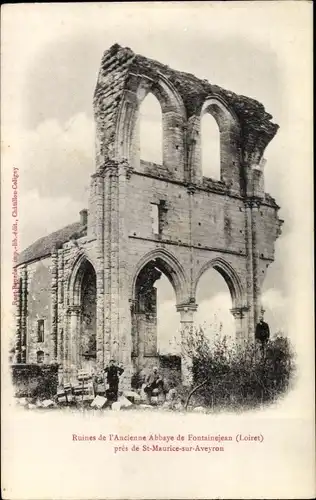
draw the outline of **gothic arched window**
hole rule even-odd
[[[211,114],[207,112],[202,116],[201,123],[201,153],[202,175],[219,181],[221,177],[221,168],[220,145],[220,133],[218,125],[215,119]]]
[[[139,129],[140,151],[140,159],[162,165],[163,161],[163,137],[162,114],[160,103],[153,94],[149,93],[141,104],[139,111]]]

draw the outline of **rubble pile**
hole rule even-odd
[[[112,401],[106,397],[105,389],[102,394],[97,393],[93,390],[93,386],[87,384],[75,385],[66,384],[58,387],[56,395],[51,399],[42,399],[31,397],[22,397],[16,398],[17,405],[30,409],[54,409],[70,407],[97,410],[108,410],[117,411],[135,409],[139,409],[143,410],[150,409],[158,409],[180,411],[184,411],[184,404],[176,388],[170,389],[165,395],[157,394],[155,390],[150,398],[144,393],[143,389],[122,391],[119,395],[117,401]]]

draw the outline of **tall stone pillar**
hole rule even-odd
[[[132,351],[132,337],[131,333],[132,327],[131,319],[129,287],[128,288],[129,278],[128,258],[129,252],[128,230],[126,224],[126,215],[129,209],[129,181],[132,174],[132,170],[127,162],[121,161],[118,166],[118,216],[119,250],[119,340],[119,359],[124,367],[124,372],[121,379],[121,388],[124,389],[130,388],[132,373],[133,372],[131,355]]]
[[[118,275],[119,263],[118,216],[118,173],[116,164],[108,160],[104,166],[104,211],[103,230],[104,250],[103,254],[104,262],[104,290],[103,313],[104,322],[103,333],[104,357],[104,364],[108,363],[111,357],[116,358],[118,350],[117,347],[119,331],[119,310],[118,306],[119,292],[119,280]]]
[[[251,208],[252,204],[250,200],[247,200],[245,204],[245,214],[246,236],[246,250],[247,260],[246,264],[247,272],[246,280],[247,288],[247,302],[249,310],[248,317],[248,328],[247,337],[251,338],[254,333],[254,308],[253,285],[253,253],[252,230],[252,212]]]
[[[109,194],[110,198],[110,207],[111,207],[109,215],[110,221],[110,286],[110,306],[111,316],[110,314],[111,357],[118,359],[119,357],[120,325],[119,321],[120,317],[120,309],[119,305],[120,299],[120,261],[119,254],[120,250],[119,227],[119,186],[118,165],[114,162],[108,166],[110,190]]]
[[[57,248],[52,253],[51,260],[52,258],[52,271],[51,294],[51,306],[52,322],[51,331],[50,358],[52,363],[57,362],[57,339],[58,331],[57,333],[58,325],[58,257]]]
[[[79,334],[80,312],[80,306],[74,305],[69,308],[69,351],[68,356],[70,372],[70,377],[71,383],[76,383],[77,379],[77,368],[79,364],[79,351],[80,341]]]
[[[104,223],[103,227],[104,249],[104,277],[105,281],[104,292],[104,362],[108,363],[110,356],[123,363],[125,369],[121,385],[125,387],[130,385],[132,370],[131,353],[132,349],[131,328],[131,319],[129,299],[128,278],[128,237],[126,225],[126,213],[128,209],[126,205],[128,198],[128,181],[130,173],[130,169],[127,163],[108,160],[104,166]]]
[[[194,314],[197,309],[197,304],[193,303],[183,304],[177,306],[177,311],[180,312],[181,343],[181,369],[182,381],[183,385],[188,386],[192,385],[193,381],[192,365],[193,361],[189,351],[188,346],[189,336],[193,335],[194,327]]]
[[[64,347],[63,343],[64,333],[64,316],[65,312],[64,299],[64,287],[66,286],[65,282],[64,271],[64,256],[63,251],[61,248],[58,252],[58,281],[57,294],[58,298],[57,315],[57,362],[61,365],[60,368],[62,368]]]
[[[253,298],[254,320],[254,330],[260,318],[262,306],[261,301],[261,290],[259,273],[260,271],[260,263],[258,243],[258,232],[260,200],[255,200],[252,204],[252,228],[253,268]]]
[[[104,246],[104,226],[105,222],[104,209],[104,180],[102,172],[97,174],[94,174],[93,179],[94,184],[93,187],[95,194],[95,230],[97,243],[96,264],[96,287],[97,291],[96,304],[96,344],[97,366],[97,371],[101,372],[104,367],[105,354],[105,350],[109,350],[109,348],[105,341],[104,334],[104,311],[105,307],[104,298]]]
[[[258,241],[258,228],[260,224],[259,214],[260,208],[264,194],[264,188],[263,169],[265,160],[261,159],[259,150],[256,147],[249,159],[249,165],[247,169],[247,199],[245,203],[246,221],[247,255],[247,289],[249,312],[249,334],[251,339],[254,339],[255,328],[261,313],[261,303],[260,268],[260,263]]]
[[[62,338],[63,346],[61,351],[63,356],[62,358],[63,370],[63,383],[70,383],[70,311],[68,307],[65,312],[63,320],[63,333]]]

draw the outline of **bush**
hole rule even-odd
[[[167,392],[171,389],[181,384],[181,359],[180,355],[164,354],[160,354],[158,357],[158,363],[159,369],[164,381],[165,391]]]
[[[216,340],[212,348],[207,340],[202,329],[200,329],[189,336],[187,351],[193,361],[193,389],[203,384],[195,393],[195,398],[198,397],[198,401],[208,407],[216,406],[253,407],[263,403],[272,403],[287,392],[290,386],[294,369],[294,362],[293,353],[288,339],[280,335],[268,342],[264,354],[254,342],[248,342],[241,345],[227,342],[226,338]]]
[[[33,364],[28,364],[15,364],[11,365],[12,380],[16,397],[36,397],[40,399],[46,399],[51,398],[57,393],[58,379],[58,364],[41,365]]]

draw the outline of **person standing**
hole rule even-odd
[[[119,378],[124,371],[124,367],[117,365],[113,359],[111,359],[108,366],[104,367],[104,373],[106,377],[108,386],[108,390],[106,391],[106,395],[108,399],[114,402],[117,401],[118,397]]]
[[[270,331],[268,323],[267,323],[263,320],[262,316],[259,322],[256,327],[255,336],[256,340],[261,343],[260,344],[261,351],[263,356],[265,352],[267,343],[270,337]]]

